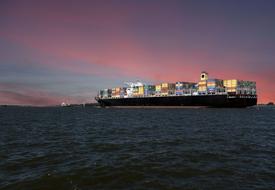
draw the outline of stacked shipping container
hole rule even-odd
[[[145,85],[144,88],[144,95],[146,96],[150,96],[155,95],[155,93],[156,89],[154,85]]]
[[[161,94],[161,84],[159,84],[155,86],[155,94],[158,96],[162,95]]]
[[[176,82],[175,93],[176,95],[191,94],[196,90],[196,83],[186,82]]]
[[[102,89],[104,90],[100,90],[99,96],[102,98],[107,98],[112,96],[112,89]]]
[[[175,87],[175,91],[176,95],[183,95],[183,82],[176,82]]]
[[[195,94],[193,95],[202,94],[216,94],[221,92],[225,92],[229,94],[243,94],[256,95],[256,84],[255,82],[239,80],[235,79],[226,80],[214,79],[208,79],[208,75],[205,71],[201,75],[201,80],[197,83],[184,82],[168,83],[163,83],[156,85],[144,85],[141,83],[130,83],[135,84],[127,88],[126,87],[120,88],[106,89],[100,90],[98,95],[102,98],[107,98],[112,97],[116,98],[121,97],[129,97],[158,96],[181,95],[188,95]]]
[[[232,79],[228,80],[224,80],[223,83],[224,87],[225,87],[227,92],[234,92],[234,94],[237,90],[237,88],[239,81],[235,79]]]
[[[138,89],[138,96],[143,96],[144,94],[144,86],[139,86]]]
[[[122,87],[124,88],[120,88],[120,97],[123,97],[127,95],[126,89],[128,88]]]
[[[162,83],[161,86],[161,95],[164,96],[171,95],[175,93],[175,84],[171,83]]]
[[[112,97],[120,97],[120,89],[118,86],[117,88],[113,88],[112,91]]]
[[[224,90],[223,84],[223,80],[217,79],[208,79],[207,82],[207,93],[209,94],[213,94],[218,92],[222,92],[224,91],[223,88]]]
[[[223,84],[225,87],[227,92],[233,94],[231,93],[238,94],[248,94],[255,95],[256,93],[256,82],[248,81],[239,80],[235,79],[230,79],[232,80],[225,80],[224,79]]]

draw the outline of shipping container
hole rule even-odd
[[[183,89],[183,93],[186,94],[191,94],[192,90],[192,88],[187,88],[189,89],[185,88],[187,89]]]
[[[231,88],[236,87],[238,86],[239,82],[237,79],[232,79],[228,80],[224,80],[223,83],[224,86],[227,87]]]
[[[120,89],[120,97],[123,97],[127,95],[127,90],[126,92],[127,88],[123,87],[121,88]]]
[[[112,88],[112,92],[111,96],[115,98],[120,97],[120,88],[118,87],[116,88]]]
[[[144,89],[146,90],[150,90],[155,91],[155,85],[144,85]]]
[[[168,95],[168,87],[163,87],[162,85],[161,91],[161,95]]]
[[[139,87],[138,86],[134,86],[132,89],[132,96],[135,96],[133,97],[138,96],[139,96]]]
[[[144,93],[145,96],[151,96],[155,95],[155,91],[149,90],[145,90]]]
[[[237,90],[237,88],[235,87],[227,87],[226,90],[228,92],[236,92]]]
[[[177,90],[190,89],[191,87],[191,89],[195,88],[196,83],[186,82],[176,82],[175,86],[175,90]]]
[[[155,88],[156,93],[157,92],[161,92],[161,85],[156,85]]]
[[[161,95],[171,95],[175,94],[175,83],[162,83],[161,86]]]
[[[244,87],[242,88],[246,87],[251,88],[256,88],[256,82],[250,81],[239,81],[239,83],[238,87]]]
[[[176,90],[175,94],[178,95],[183,95],[183,90]]]
[[[226,92],[230,92],[231,93],[233,92],[237,94],[241,94],[256,95],[256,82],[250,81],[246,81],[240,80],[233,79],[229,80],[224,80],[224,84]]]
[[[208,94],[212,94],[216,93],[216,87],[207,87],[207,90]]]
[[[176,82],[175,86],[175,90],[182,90],[183,88],[183,82]]]
[[[155,91],[155,96],[161,96],[161,92],[159,91]]]
[[[112,91],[111,89],[104,89],[100,90],[99,94],[101,98],[106,98],[111,97]]]
[[[162,83],[161,86],[161,88],[168,88],[168,83]]]
[[[144,95],[144,86],[139,86],[138,89],[138,94],[142,96]]]
[[[144,95],[146,96],[150,96],[155,95],[155,88],[156,90],[155,85],[145,85],[144,88]]]
[[[217,79],[208,79],[207,82],[207,87],[223,87],[223,80]]]

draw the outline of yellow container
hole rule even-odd
[[[236,87],[237,87],[238,83],[238,80],[234,79],[230,79],[232,80],[224,80],[223,83],[224,86],[229,88]]]
[[[139,86],[138,90],[138,94],[143,95],[144,93],[144,86]]]
[[[163,88],[168,88],[168,83],[162,83],[161,86]]]
[[[155,89],[156,87],[156,91],[161,91],[161,85],[156,85]]]
[[[228,92],[236,92],[237,90],[237,88],[235,87],[227,87],[226,90]]]

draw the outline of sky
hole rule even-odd
[[[106,0],[102,1],[90,0],[0,0],[0,104],[37,105],[54,105],[62,102],[73,103],[94,102],[94,97],[99,89],[121,86],[127,81],[142,81],[146,83],[152,83],[184,81],[198,82],[201,71],[207,71],[211,78],[252,80],[257,82],[258,103],[275,102],[275,0],[195,0]]]

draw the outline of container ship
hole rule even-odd
[[[126,86],[109,89],[104,89],[100,90],[95,98],[101,107],[174,107],[244,107],[255,106],[257,103],[256,82],[233,79],[221,80],[223,79],[211,79],[207,72],[201,72],[199,83],[189,82],[180,82],[170,83],[166,82],[155,85],[148,85],[141,82],[126,82]]]

